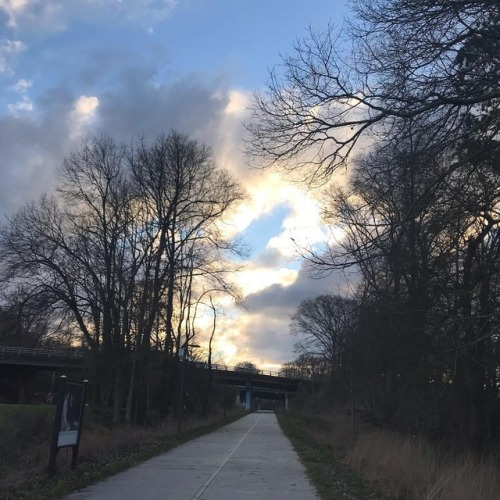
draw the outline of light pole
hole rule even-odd
[[[186,363],[188,359],[188,341],[187,339],[181,348],[182,363],[181,370],[180,394],[179,397],[178,422],[178,432],[182,431],[181,430],[184,402],[184,389],[185,367]],[[192,348],[199,348],[200,345],[195,344],[190,346]]]

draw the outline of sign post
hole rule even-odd
[[[59,449],[65,447],[72,447],[72,452],[71,469],[76,469],[81,434],[88,381],[86,379],[81,383],[67,382],[67,376],[60,376],[58,395],[54,423],[51,446],[48,470],[48,475],[50,479],[55,475],[56,469],[56,459]]]

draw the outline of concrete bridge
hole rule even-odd
[[[259,399],[264,400],[269,400],[282,401],[285,409],[288,409],[288,404],[289,398],[294,396],[297,392],[300,384],[309,384],[310,381],[303,379],[287,377],[279,372],[260,370],[244,370],[229,366],[216,364],[212,366],[212,372],[213,380],[219,383],[228,385],[237,389],[238,393],[238,403],[244,402],[246,411],[252,410],[252,403]],[[194,365],[207,369],[206,363],[196,363]]]
[[[21,367],[28,367],[55,371],[68,370],[79,370],[83,369],[83,352],[78,349],[29,348],[23,347],[0,346],[0,370],[3,371],[8,368]]]
[[[211,369],[212,378],[214,382],[235,388],[237,391],[239,404],[244,403],[247,411],[252,410],[252,404],[262,400],[269,400],[282,401],[286,410],[288,406],[288,400],[296,394],[300,384],[311,384],[309,380],[282,376],[281,372],[258,370],[248,370],[226,365],[212,364]],[[43,370],[56,372],[72,372],[85,370],[84,354],[82,350],[74,349],[30,348],[20,347],[0,346],[0,376],[6,375],[16,377],[21,381],[25,380],[36,371]],[[208,370],[207,363],[192,361],[186,361],[197,369]]]

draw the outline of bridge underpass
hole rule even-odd
[[[278,401],[287,409],[289,399],[295,396],[301,384],[311,384],[310,381],[282,376],[279,372],[239,370],[234,367],[214,364],[212,368],[212,381],[233,388],[237,391],[237,403],[244,404],[247,411],[258,409],[259,401]],[[25,386],[38,370],[51,371],[53,379],[56,372],[61,373],[81,372],[86,370],[85,362],[82,352],[76,349],[56,349],[12,347],[0,346],[0,377],[6,377],[17,378],[20,382],[20,392],[24,391]],[[207,363],[187,362],[199,369],[207,370]]]
[[[264,408],[268,401],[281,402],[284,410],[288,409],[289,399],[295,396],[301,384],[307,384],[311,382],[299,379],[285,377],[276,372],[261,371],[257,372],[241,370],[236,370],[231,367],[216,365],[212,368],[214,381],[223,384],[231,386],[237,390],[237,404],[244,404],[247,411],[259,409],[275,409],[276,405],[272,408]]]
[[[15,401],[22,403],[26,402],[27,388],[34,385],[36,374],[40,372],[46,372],[44,387],[45,392],[55,393],[55,384],[56,374],[69,374],[86,370],[82,352],[77,349],[26,348],[22,347],[0,346],[0,381],[7,381],[6,388],[0,383],[0,398]],[[13,385],[16,386],[17,395],[9,393]],[[5,395],[3,390],[8,391]]]

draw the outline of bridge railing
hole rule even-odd
[[[67,359],[81,359],[83,356],[83,351],[79,349],[32,348],[22,347],[0,346],[0,358],[14,357],[21,358],[46,358]],[[247,369],[238,367],[219,364],[211,364],[212,369],[218,371],[226,371],[242,373],[251,373],[274,377],[302,380],[307,380],[307,377],[303,377],[291,376],[278,371]],[[197,367],[208,369],[208,363],[199,361],[192,361]]]
[[[62,358],[79,359],[83,357],[83,352],[78,349],[64,349],[42,348],[12,347],[8,346],[0,346],[0,357],[19,357],[28,358],[26,357],[35,358]]]
[[[250,373],[269,376],[276,377],[301,380],[301,377],[292,377],[282,372],[276,371],[253,369],[246,369],[234,366],[223,365],[219,364],[212,364],[211,366],[212,370],[221,371],[226,371],[242,373]],[[195,361],[194,364],[199,367],[204,369],[208,369],[208,363],[205,362]]]

